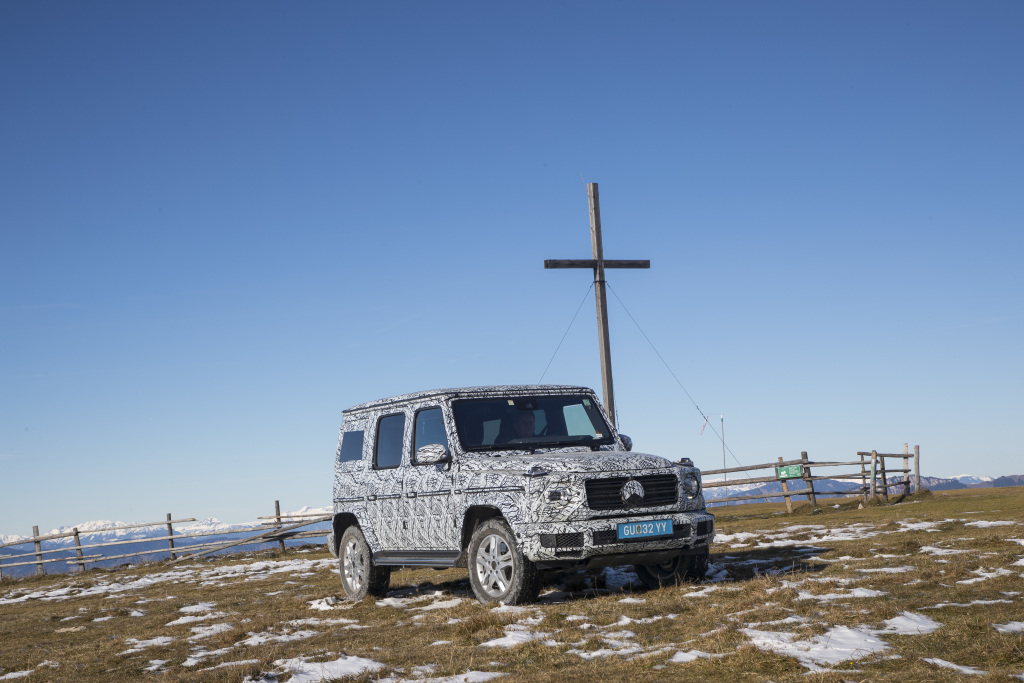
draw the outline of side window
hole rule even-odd
[[[441,408],[429,408],[417,412],[415,418],[415,430],[413,454],[415,458],[415,453],[422,445],[439,444],[450,450],[443,420]]]
[[[342,436],[338,462],[349,462],[361,460],[362,458],[364,442],[364,432],[361,430],[344,432]]]
[[[401,464],[405,417],[404,413],[382,417],[378,424],[375,452],[374,467],[380,469],[397,467]]]

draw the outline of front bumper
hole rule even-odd
[[[706,552],[714,536],[714,516],[706,512],[693,513],[669,512],[576,521],[565,523],[543,523],[527,524],[519,529],[524,555],[542,568],[576,567],[581,568],[594,568],[619,564],[648,564],[664,560],[676,555]],[[671,519],[673,523],[673,536],[617,540],[617,528],[620,523],[651,521]]]

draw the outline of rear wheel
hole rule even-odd
[[[360,601],[368,595],[383,597],[386,593],[390,580],[390,567],[376,566],[372,560],[372,554],[363,534],[357,526],[350,526],[344,533],[338,548],[339,570],[342,585],[347,599],[353,601]]]
[[[487,519],[476,528],[469,545],[469,578],[474,594],[483,603],[521,604],[534,601],[539,593],[540,577],[536,566],[523,555],[508,525],[502,519]]]
[[[704,552],[696,555],[678,555],[663,563],[652,565],[634,565],[634,569],[642,582],[647,588],[653,589],[685,582],[694,582],[703,579],[706,574],[708,566],[708,553]]]

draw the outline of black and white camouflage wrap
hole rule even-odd
[[[654,455],[627,452],[593,391],[583,387],[552,385],[516,385],[447,389],[414,393],[358,405],[344,411],[335,464],[334,509],[336,520],[355,518],[373,552],[428,551],[465,551],[464,524],[470,512],[479,507],[497,509],[514,532],[525,556],[535,562],[561,562],[585,560],[598,556],[705,547],[713,540],[713,516],[707,513],[702,493],[689,500],[681,485],[687,472],[699,478],[699,471]],[[611,429],[615,444],[600,446],[597,451],[577,446],[547,449],[464,452],[456,431],[451,401],[468,398],[504,398],[566,394],[587,396],[597,404]],[[634,477],[671,473],[678,478],[679,493],[671,505],[635,509],[593,510],[587,505],[585,483],[588,479]],[[419,466],[412,463],[416,412],[427,408],[441,408],[452,462]],[[592,542],[594,533],[616,529],[618,523],[671,518],[675,528],[690,527],[689,537],[597,545]],[[375,431],[380,418],[401,413],[405,418],[401,466],[390,469],[373,469]],[[358,461],[340,462],[345,432],[364,431],[362,458]],[[541,534],[583,533],[583,546],[569,549],[542,546]],[[559,491],[559,500],[549,500],[549,492]],[[342,525],[335,523],[335,534],[340,537]],[[707,532],[697,536],[699,521]]]

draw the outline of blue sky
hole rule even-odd
[[[930,475],[1022,473],[1019,428],[1024,380],[1021,270],[1024,167],[1023,6],[1014,2],[718,3],[45,3],[0,5],[0,490],[0,533],[18,533],[94,519],[153,521],[167,513],[235,521],[283,508],[328,505],[340,410],[374,398],[435,387],[537,382],[589,285],[589,271],[544,271],[544,258],[589,258],[586,182],[599,182],[607,258],[651,258],[650,271],[611,271],[608,281],[713,424],[724,413],[728,445],[744,465],[797,456],[847,460],[857,451],[921,444],[923,472]],[[692,458],[705,469],[721,466],[721,446],[613,296],[609,298],[619,424],[641,451]],[[601,386],[592,300],[570,330],[544,381]]]

